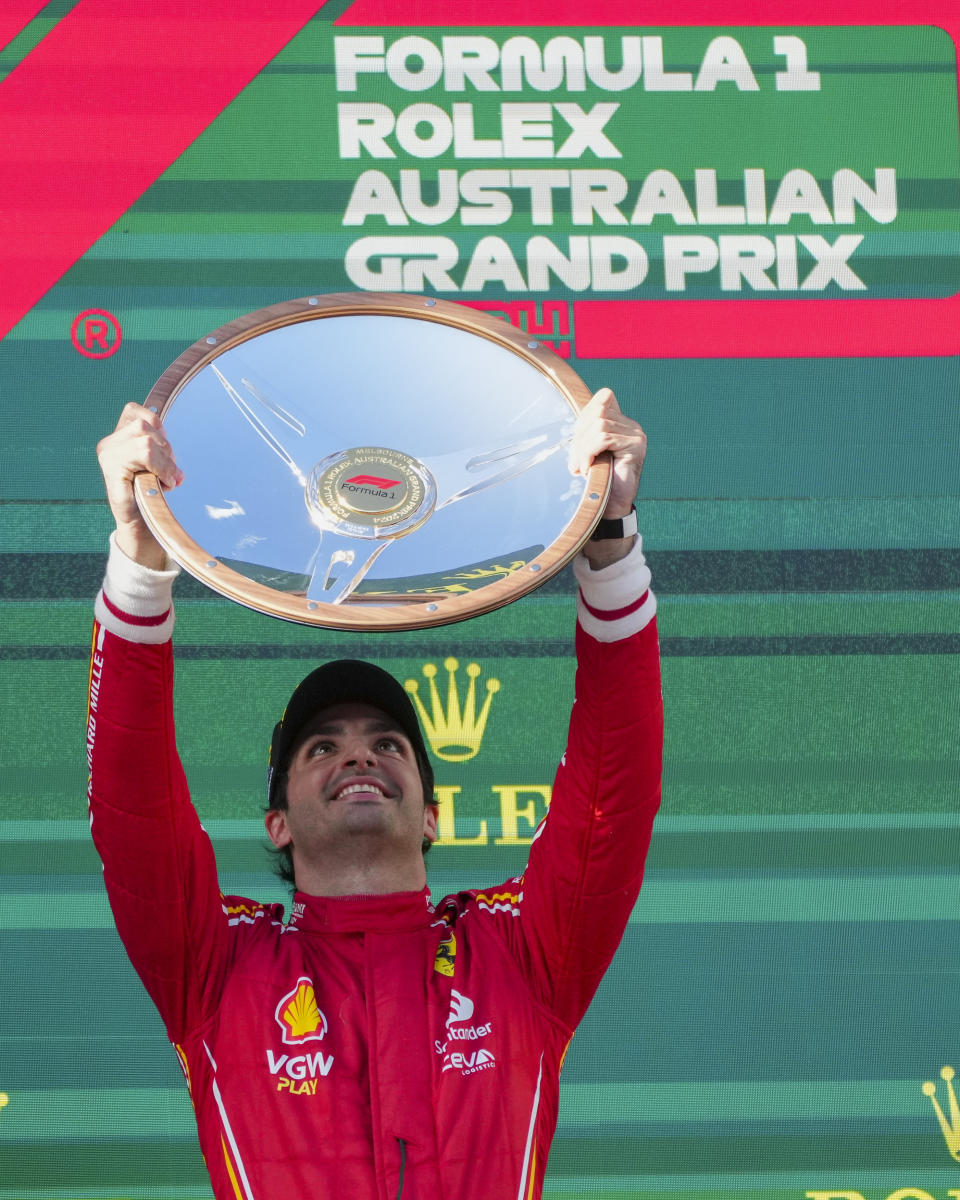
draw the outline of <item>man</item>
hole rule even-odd
[[[426,887],[421,841],[436,838],[432,774],[415,715],[399,683],[370,664],[338,663],[317,669],[299,686],[274,734],[266,827],[274,846],[288,853],[297,887],[291,919],[284,925],[282,907],[219,894],[212,850],[189,799],[173,739],[171,583],[175,573],[141,519],[131,491],[134,474],[149,469],[169,488],[183,479],[156,416],[133,404],[98,449],[116,529],[94,628],[89,736],[91,825],[120,935],[176,1046],[196,1111],[201,1143],[217,1200],[524,1200],[539,1196],[557,1115],[559,1072],[568,1044],[620,939],[639,890],[660,784],[662,716],[653,596],[631,513],[646,446],[644,434],[604,389],[581,414],[571,449],[571,466],[583,472],[602,450],[612,451],[615,475],[602,540],[591,541],[578,559],[577,698],[548,816],[538,829],[524,875],[492,889],[460,892],[433,904]]]

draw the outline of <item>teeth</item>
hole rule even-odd
[[[338,799],[353,793],[374,793],[383,796],[385,794],[381,788],[374,784],[356,784],[346,787],[337,793]]]

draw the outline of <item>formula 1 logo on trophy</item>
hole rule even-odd
[[[489,315],[458,304],[419,296],[356,293],[309,297],[278,304],[237,319],[196,342],[165,371],[145,402],[161,416],[185,481],[168,495],[149,473],[136,478],[137,501],[151,529],[173,558],[211,588],[249,607],[291,621],[334,628],[411,629],[463,620],[511,602],[553,576],[588,539],[603,511],[610,485],[610,466],[604,454],[585,477],[571,474],[565,453],[575,421],[592,394],[569,365],[535,340]]]

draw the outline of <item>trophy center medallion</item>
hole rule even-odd
[[[405,453],[387,448],[364,446],[343,451],[318,464],[310,478],[307,490],[307,505],[325,522],[337,526],[348,525],[358,532],[366,531],[371,535],[380,536],[406,526],[418,517],[427,497],[426,469],[415,459]]]

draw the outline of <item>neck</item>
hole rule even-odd
[[[401,892],[421,891],[426,883],[425,865],[421,854],[414,860],[397,861],[388,857],[367,854],[350,857],[327,855],[318,860],[293,850],[293,861],[297,889],[310,895],[332,897],[355,895],[380,895]]]

